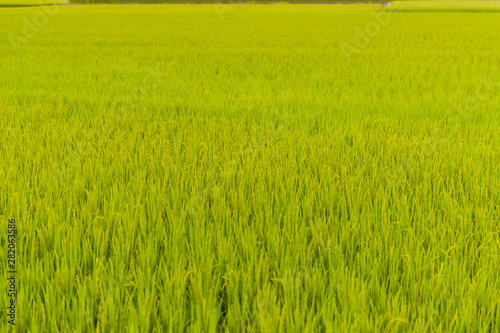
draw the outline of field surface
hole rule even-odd
[[[55,3],[62,2],[63,1],[51,0],[0,0],[0,8],[5,7],[26,7],[41,6],[50,5]],[[6,13],[0,13],[0,14],[3,20]]]
[[[197,3],[224,4],[253,3],[284,3],[288,2],[293,3],[320,3],[324,2],[329,3],[334,3],[337,1],[319,0],[295,0],[293,1],[277,0],[223,0],[219,1],[215,0],[0,0],[0,7],[21,7],[60,4],[137,4],[159,4],[182,3],[192,3],[199,4]],[[376,3],[391,2],[389,1],[378,1],[376,0],[372,1],[350,0],[337,0],[338,3]]]
[[[459,1],[455,0],[443,1],[407,1],[403,0],[401,1],[393,1],[390,8],[386,9],[389,11],[417,11],[421,12],[426,11],[442,12],[447,11],[471,12],[500,11],[500,1],[496,0],[490,1]]]
[[[378,5],[277,5],[61,6],[0,9],[0,213],[4,227],[0,236],[0,275],[7,280],[7,218],[17,220],[17,332],[217,332],[351,332],[500,331],[500,317],[500,11],[466,11],[391,11]],[[1,304],[9,304],[5,282],[0,287]],[[2,311],[0,332],[8,331],[7,317]]]

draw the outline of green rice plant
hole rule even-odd
[[[442,1],[444,0],[436,1],[423,1],[419,0],[415,1],[407,1],[404,0],[400,1],[394,1],[388,10],[391,11],[428,11],[443,12],[448,11],[471,12],[496,11],[500,11],[500,2],[495,0],[485,1],[464,1],[458,0]]]
[[[17,219],[17,262],[16,329],[20,332],[218,332],[393,331],[398,332],[499,331],[500,249],[499,233],[500,163],[500,13],[492,11],[392,12],[377,5],[242,5],[220,17],[212,4],[192,6],[105,5],[59,6],[59,11],[26,35],[26,26],[44,15],[44,7],[0,8],[0,220],[5,221],[0,236],[0,275],[7,280],[7,219]],[[347,58],[341,45],[356,45],[358,35],[382,12],[391,21]],[[9,304],[6,282],[0,285],[1,304]],[[0,331],[9,331],[8,317],[2,311]]]
[[[122,3],[135,4],[145,3],[149,4],[162,3],[194,3],[201,4],[205,3],[218,4],[238,4],[245,3],[254,4],[265,3],[269,4],[278,3],[295,3],[299,4],[306,3],[329,3],[327,2],[336,3],[351,3],[349,2],[358,3],[387,3],[391,1],[375,0],[369,0],[365,1],[355,0],[345,0],[331,1],[327,0],[323,1],[313,0],[248,0],[224,0],[220,1],[212,0],[194,0],[190,1],[182,0],[70,0],[67,2],[71,3],[90,4],[94,3],[101,4],[118,4]],[[18,1],[23,1],[21,0],[15,0]]]

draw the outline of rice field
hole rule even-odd
[[[388,11],[419,11],[421,12],[426,11],[439,12],[448,11],[471,12],[500,11],[500,1],[494,0],[485,1],[481,0],[469,1],[451,0],[429,1],[424,0],[410,1],[400,0],[402,1],[394,1],[389,9],[387,8]]]
[[[3,227],[0,236],[1,276],[9,278],[7,220],[17,220],[15,328],[18,332],[490,332],[500,331],[500,36],[500,12],[482,4],[479,9],[435,11],[411,3],[383,8],[379,5],[98,5],[0,8],[0,213]],[[0,332],[14,330],[6,311],[1,312]],[[6,309],[9,303],[8,283],[1,283],[0,296]]]
[[[0,0],[0,8],[5,7],[27,7],[42,6],[51,5],[56,3],[63,2],[64,1],[50,0]],[[5,14],[6,13],[2,13],[2,21]]]

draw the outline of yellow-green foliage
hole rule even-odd
[[[472,12],[495,11],[500,11],[500,1],[495,0],[491,1],[458,1],[460,0],[442,1],[407,1],[403,0],[401,1],[394,1],[387,10],[392,11],[441,11],[439,12],[448,11]]]
[[[112,3],[116,4],[123,3],[213,3],[217,4],[246,3],[251,3],[255,4],[262,3],[298,3],[311,2],[315,3],[322,2],[364,2],[360,0],[325,0],[321,1],[317,0],[219,0],[221,1],[215,0],[67,0],[67,2],[76,3],[87,3],[85,4],[97,3],[101,4],[106,3]],[[389,0],[367,0],[366,3],[379,2],[389,2]]]
[[[16,325],[19,332],[171,332],[258,331],[267,332],[500,331],[500,247],[500,181],[500,13],[425,12],[381,13],[381,6],[326,6],[266,5],[218,7],[211,5],[138,6],[76,6],[0,9],[0,212],[3,224],[0,251],[2,277],[6,277],[6,220],[14,217],[18,224],[18,312]],[[24,25],[35,17],[48,19],[30,30]],[[0,283],[0,300],[7,305],[6,283]],[[2,314],[0,331],[7,331],[7,318]]]
[[[24,7],[43,6],[58,3],[64,2],[65,1],[49,0],[0,0],[0,8],[3,7]]]

